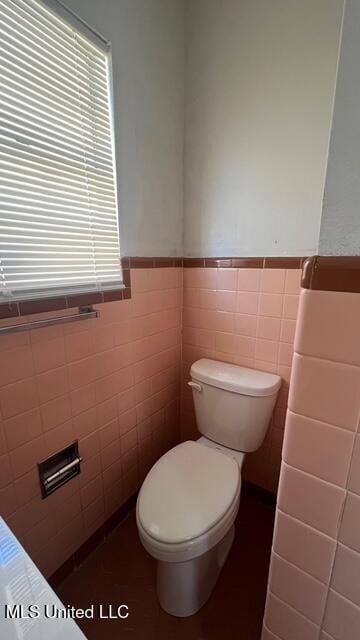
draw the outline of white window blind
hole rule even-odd
[[[94,37],[86,37],[86,27],[82,30],[37,0],[0,0],[0,301],[22,299],[122,287],[112,122],[108,47]]]

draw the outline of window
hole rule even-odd
[[[111,91],[109,45],[74,17],[63,19],[64,9],[59,5],[60,14],[38,0],[0,0],[0,302],[117,288],[122,288],[111,105]]]

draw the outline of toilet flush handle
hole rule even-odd
[[[202,392],[202,386],[198,383],[191,381],[189,381],[188,384],[191,387],[195,389],[199,392]]]

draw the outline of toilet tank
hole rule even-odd
[[[209,359],[202,359],[195,362],[191,368],[191,380],[189,384],[192,388],[198,430],[207,438],[226,447],[245,452],[251,452],[257,450],[261,445],[264,439],[274,407],[282,379],[277,375]]]

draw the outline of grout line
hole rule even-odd
[[[321,622],[320,630],[324,629],[323,628],[330,591],[333,580],[334,572],[335,560],[340,543],[339,540],[339,535],[343,518],[344,513],[345,505],[349,491],[348,487],[349,483],[350,474],[356,443],[356,432],[354,432],[354,436],[351,455],[348,467],[347,476],[345,486],[345,493],[343,499],[342,506],[340,511],[337,525],[336,540],[336,544],[331,569],[329,581],[327,590],[325,606],[323,616]],[[360,409],[358,415],[357,426],[359,423]],[[350,602],[352,602],[340,594],[339,595]],[[353,603],[355,607],[358,606]]]
[[[321,629],[319,625],[308,618],[308,617],[293,606],[283,600],[277,595],[269,588],[268,591],[271,595],[274,598],[294,612],[315,627],[318,627],[320,632]]]
[[[356,363],[351,363],[343,361],[336,359],[326,358],[321,356],[315,355],[311,355],[306,353],[302,353],[298,351],[295,351],[296,355],[297,355],[302,358],[305,358],[311,360],[320,360],[320,361],[332,364],[338,364],[355,369],[359,369],[360,367],[360,361],[357,365]]]
[[[321,580],[298,565],[295,564],[289,560],[284,556],[282,554],[275,550],[274,546],[273,545],[271,550],[273,555],[278,557],[283,561],[296,569],[300,572],[308,576],[316,582],[317,582],[326,587],[328,586],[327,583],[322,580]]]
[[[281,637],[276,634],[265,625],[265,623],[263,623],[263,628],[275,638],[275,640],[283,640]]]
[[[291,469],[300,474],[302,474],[310,477],[320,482],[335,488],[345,493],[347,491],[346,486],[341,486],[329,481],[319,477],[311,473],[298,468],[293,466],[294,465],[288,464],[283,458],[282,462],[285,466]]]
[[[355,429],[344,427],[323,421],[310,416],[304,413],[301,413],[297,411],[295,411],[289,408],[290,411],[295,414],[302,417],[328,425],[334,428],[340,429],[346,431],[350,433],[356,434],[357,430]]]
[[[306,419],[316,423],[330,427],[330,428],[338,430],[346,433],[355,435],[355,437],[357,433],[358,432],[351,429],[330,423],[316,418],[311,417],[293,410],[288,407],[288,411],[292,414],[299,417],[306,418]],[[343,486],[346,487],[346,484]]]
[[[335,589],[330,586],[329,587],[328,591],[330,592],[331,591],[334,593],[341,599],[348,603],[360,612],[360,607],[359,605],[355,603],[347,597],[342,594]],[[329,633],[324,629],[322,628],[321,630],[325,631],[325,633]]]
[[[300,524],[304,527],[306,527],[310,529],[319,535],[323,536],[329,540],[336,541],[336,539],[331,536],[323,531],[320,531],[320,529],[317,529],[310,524],[301,520],[295,516],[292,515],[277,505],[277,509],[283,515],[287,518],[290,518],[290,520],[294,520]]]

